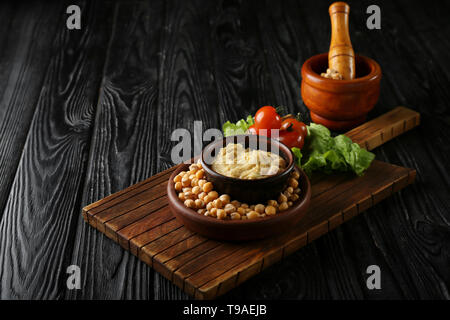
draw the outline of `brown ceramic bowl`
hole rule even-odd
[[[234,135],[211,143],[203,149],[200,160],[208,181],[212,182],[215,190],[221,194],[228,194],[234,199],[250,204],[265,203],[270,199],[276,199],[281,191],[282,192],[287,185],[289,177],[294,168],[294,157],[291,150],[285,145],[277,140],[255,135]],[[234,178],[223,175],[214,171],[210,165],[211,161],[220,149],[230,143],[239,143],[243,145],[245,149],[249,148],[254,149],[261,149],[265,151],[274,151],[286,161],[286,166],[285,170],[277,174],[260,179],[251,180]]]
[[[328,53],[323,53],[312,57],[303,64],[301,71],[302,76],[301,89],[301,94],[305,105],[309,108],[312,121],[316,123],[322,124],[332,130],[341,131],[348,130],[362,123],[366,120],[367,114],[375,105],[378,100],[380,89],[381,69],[377,62],[369,58],[360,55],[356,55],[355,65],[356,73],[355,79],[351,80],[335,80],[321,77],[320,74],[326,71],[328,64]]]
[[[192,231],[209,238],[221,240],[234,241],[240,241],[260,239],[280,234],[287,231],[298,223],[303,218],[307,211],[310,202],[311,194],[311,188],[309,180],[303,171],[297,168],[300,174],[299,185],[302,191],[298,200],[288,210],[275,214],[277,215],[250,220],[220,220],[216,218],[208,217],[198,213],[194,210],[184,206],[183,202],[179,200],[174,187],[173,179],[179,172],[188,170],[189,164],[181,164],[172,174],[168,183],[167,190],[169,206],[175,217],[182,222],[184,226]]]

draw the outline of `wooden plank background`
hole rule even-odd
[[[186,295],[174,285],[84,223],[80,213],[83,206],[170,167],[170,134],[177,126],[193,130],[192,120],[202,120],[204,128],[218,127],[227,119],[236,120],[254,112],[262,104],[286,105],[291,112],[307,112],[300,98],[300,66],[310,55],[327,51],[329,43],[328,2],[308,0],[266,1],[142,1],[76,1],[39,1],[23,4],[16,1],[3,1],[0,5],[0,24],[5,31],[0,36],[0,147],[0,298],[87,298],[186,299]],[[355,218],[225,295],[224,299],[258,298],[337,299],[449,298],[450,225],[448,153],[450,144],[449,125],[449,27],[447,14],[450,6],[447,1],[432,1],[425,6],[419,1],[364,1],[351,1],[350,32],[355,51],[373,58],[380,63],[383,73],[380,101],[369,117],[375,117],[398,105],[405,105],[422,113],[421,126],[379,148],[376,153],[379,160],[417,169],[418,175],[415,185],[370,209],[371,213]],[[73,3],[82,6],[82,31],[67,31],[65,7]],[[383,272],[382,290],[368,290],[365,284],[367,265],[378,264]],[[68,290],[66,286],[66,267],[72,264],[80,265],[82,273],[82,290]],[[382,30],[366,29],[366,7],[377,3],[382,11]]]

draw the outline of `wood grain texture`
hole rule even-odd
[[[157,141],[156,121],[159,86],[158,82],[160,43],[160,34],[163,27],[164,3],[158,0],[151,5],[142,3],[117,3],[115,10],[114,27],[110,41],[104,77],[102,83],[91,148],[89,165],[87,171],[86,183],[83,189],[83,204],[87,204],[144,179],[156,172],[157,153],[154,152]],[[152,284],[152,273],[129,254],[111,243],[94,230],[87,227],[80,218],[77,222],[76,244],[71,259],[84,270],[82,282],[84,290],[80,291],[66,290],[66,297],[87,299],[106,298],[112,299],[129,298],[153,298],[153,293],[149,288]],[[120,192],[109,197],[112,204],[121,202],[124,197]],[[137,183],[134,193],[141,193],[150,186]],[[108,210],[109,205],[104,208],[95,204],[92,209],[97,211]]]
[[[55,191],[53,186],[33,179],[37,176],[54,176],[52,168],[63,162],[68,171],[79,172],[79,161],[73,161],[69,152],[58,152],[58,157],[47,157],[46,166],[32,166],[36,173],[28,175],[19,162],[23,150],[43,164],[43,156],[54,152],[44,146],[56,145],[48,133],[51,127],[43,125],[29,132],[33,115],[42,105],[48,85],[46,78],[48,62],[68,45],[60,37],[64,28],[66,13],[52,14],[68,4],[55,1],[1,1],[0,6],[0,79],[0,212],[7,217],[8,224],[0,223],[3,243],[0,257],[1,297],[28,297],[178,299],[187,297],[176,287],[97,232],[83,223],[79,214],[81,207],[171,166],[167,153],[173,144],[169,143],[172,126],[192,128],[192,120],[203,118],[210,127],[218,127],[226,120],[237,121],[264,104],[287,105],[289,112],[306,112],[300,97],[300,66],[311,55],[327,51],[330,38],[328,2],[310,0],[262,1],[216,0],[182,4],[170,2],[147,1],[140,10],[137,2],[121,2],[112,46],[102,45],[110,54],[108,74],[121,74],[106,91],[111,108],[121,110],[111,117],[105,112],[97,114],[95,122],[97,139],[90,153],[88,175],[81,174],[82,192]],[[414,185],[369,209],[367,215],[357,216],[297,252],[307,238],[295,240],[289,247],[294,253],[250,279],[253,268],[241,273],[238,280],[239,287],[222,296],[224,300],[249,299],[409,299],[426,298],[449,299],[450,230],[448,192],[450,185],[447,155],[450,151],[449,118],[449,72],[448,2],[432,1],[425,6],[419,1],[376,1],[382,12],[382,30],[368,30],[366,8],[374,2],[367,0],[350,0],[350,34],[355,52],[374,58],[383,68],[380,100],[369,116],[373,118],[389,111],[396,105],[405,105],[421,113],[421,126],[375,149],[377,159],[417,169],[418,175]],[[47,295],[57,278],[60,292],[65,286],[65,267],[72,262],[81,264],[83,290]],[[382,290],[368,290],[365,284],[367,265],[378,264],[382,271]],[[154,100],[133,97],[148,96],[147,78],[158,87],[158,119],[154,117],[153,108]],[[32,243],[51,227],[65,236],[48,238],[49,249]],[[58,203],[74,203],[74,207],[45,207],[37,199],[48,199],[59,193]],[[33,258],[65,245],[67,250],[54,250],[53,259],[46,259],[47,273]],[[101,14],[108,6],[99,2],[97,13],[101,27],[111,26],[112,16]],[[192,255],[210,244],[192,236],[187,243],[193,245]],[[60,119],[61,109],[45,107],[45,118]],[[10,208],[4,211],[6,202],[25,204],[31,197],[32,205],[17,207],[14,217]],[[160,253],[162,261],[182,249],[182,243]],[[87,85],[82,77],[73,79],[74,87]],[[336,216],[330,222],[330,227],[336,227],[344,217]],[[77,102],[72,108],[84,109],[84,102]],[[24,142],[34,138],[32,151]],[[99,266],[105,268],[105,273],[91,272]],[[162,141],[165,154],[159,154],[158,144]],[[355,208],[346,211],[346,216],[354,216]],[[32,189],[21,180],[34,181]],[[73,217],[71,227],[67,228],[68,215]],[[108,254],[118,253],[122,255],[112,259]],[[37,269],[36,277],[26,272]],[[152,265],[160,273],[158,262]],[[194,100],[202,106],[198,111]]]
[[[0,11],[1,34],[0,39],[0,89],[0,150],[3,150],[0,154],[0,218],[1,218],[25,142],[32,118],[39,98],[46,69],[51,55],[49,52],[52,47],[54,33],[57,29],[57,18],[62,12],[62,7],[53,3],[42,5],[35,3],[22,3],[15,7],[9,4]],[[37,37],[42,34],[47,34],[47,36],[38,41]]]
[[[81,32],[71,32],[65,26],[65,20],[59,20],[55,44],[31,125],[0,225],[0,266],[1,297],[5,299],[53,299],[61,297],[65,287],[66,269],[70,264],[67,254],[73,246],[73,225],[79,215],[78,194],[82,186],[89,148],[91,126],[96,107],[97,93],[108,34],[100,25],[105,22],[104,18],[111,13],[104,7],[100,15],[95,4],[80,3],[84,10],[86,24]]]

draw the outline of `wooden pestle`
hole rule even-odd
[[[352,47],[349,34],[348,19],[350,8],[348,4],[344,2],[335,2],[329,6],[329,12],[331,23],[331,41],[328,56],[328,60],[329,68],[337,71],[342,75],[344,80],[350,80],[355,78],[355,58],[354,51]]]

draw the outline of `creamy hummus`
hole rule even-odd
[[[240,144],[229,143],[226,147],[220,149],[219,153],[212,162],[212,169],[221,174],[230,177],[242,179],[260,179],[272,175],[274,175],[285,169],[286,163],[284,159],[278,155],[273,153],[261,150],[246,149]]]

